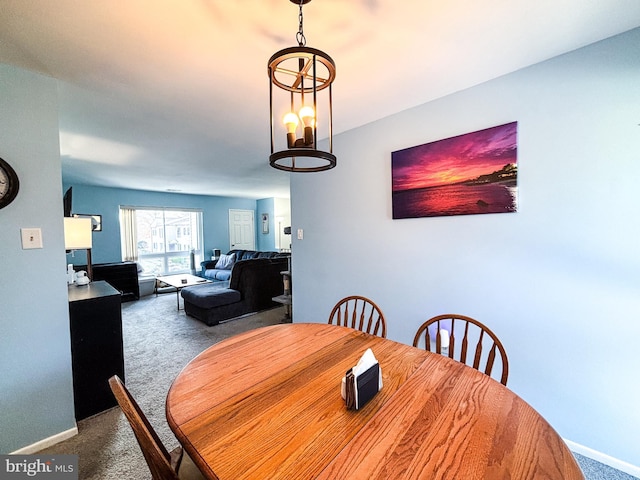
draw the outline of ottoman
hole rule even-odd
[[[225,320],[237,316],[241,306],[242,295],[239,291],[228,288],[221,288],[214,283],[187,287],[181,290],[181,295],[184,300],[184,306],[186,314],[195,318],[210,326],[218,324],[221,320]]]

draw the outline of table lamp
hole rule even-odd
[[[92,246],[92,223],[91,218],[68,217],[64,217],[64,230],[65,250],[87,250],[87,275],[91,281],[92,278],[91,250]]]

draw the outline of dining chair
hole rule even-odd
[[[179,446],[169,453],[135,400],[119,377],[115,375],[109,379],[109,385],[120,407],[130,424],[152,475],[153,480],[193,480],[205,478],[186,453]]]
[[[435,353],[447,355],[448,357],[466,364],[490,376],[494,367],[497,352],[499,353],[502,370],[499,382],[506,386],[508,374],[508,360],[506,352],[500,340],[490,329],[480,322],[468,316],[453,314],[446,314],[433,317],[422,324],[417,331],[413,343],[413,347],[419,347],[423,338],[426,351],[432,351],[432,343],[435,342]],[[471,363],[467,363],[467,353],[474,348],[473,358]],[[462,339],[458,345],[458,338]]]
[[[371,334],[386,338],[386,323],[385,318],[380,308],[371,300],[362,296],[348,296],[339,301],[333,308],[329,317],[328,323],[353,328]]]

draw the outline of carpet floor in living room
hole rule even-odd
[[[210,346],[224,339],[249,330],[265,326],[284,323],[284,306],[235,319],[210,327],[186,315],[183,309],[177,311],[175,293],[144,297],[137,301],[122,303],[122,310],[125,368],[125,383],[169,451],[179,445],[166,421],[165,414],[166,395],[173,380],[190,360]],[[133,480],[150,478],[150,473],[130,427],[120,409],[116,407],[84,420],[78,422],[78,435],[39,452],[51,454],[79,454],[79,480]],[[588,480],[635,480],[631,476],[585,457],[575,455]]]

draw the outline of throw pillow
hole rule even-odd
[[[221,254],[215,266],[216,269],[229,270],[230,270],[235,262],[235,253],[229,255],[225,254]]]

